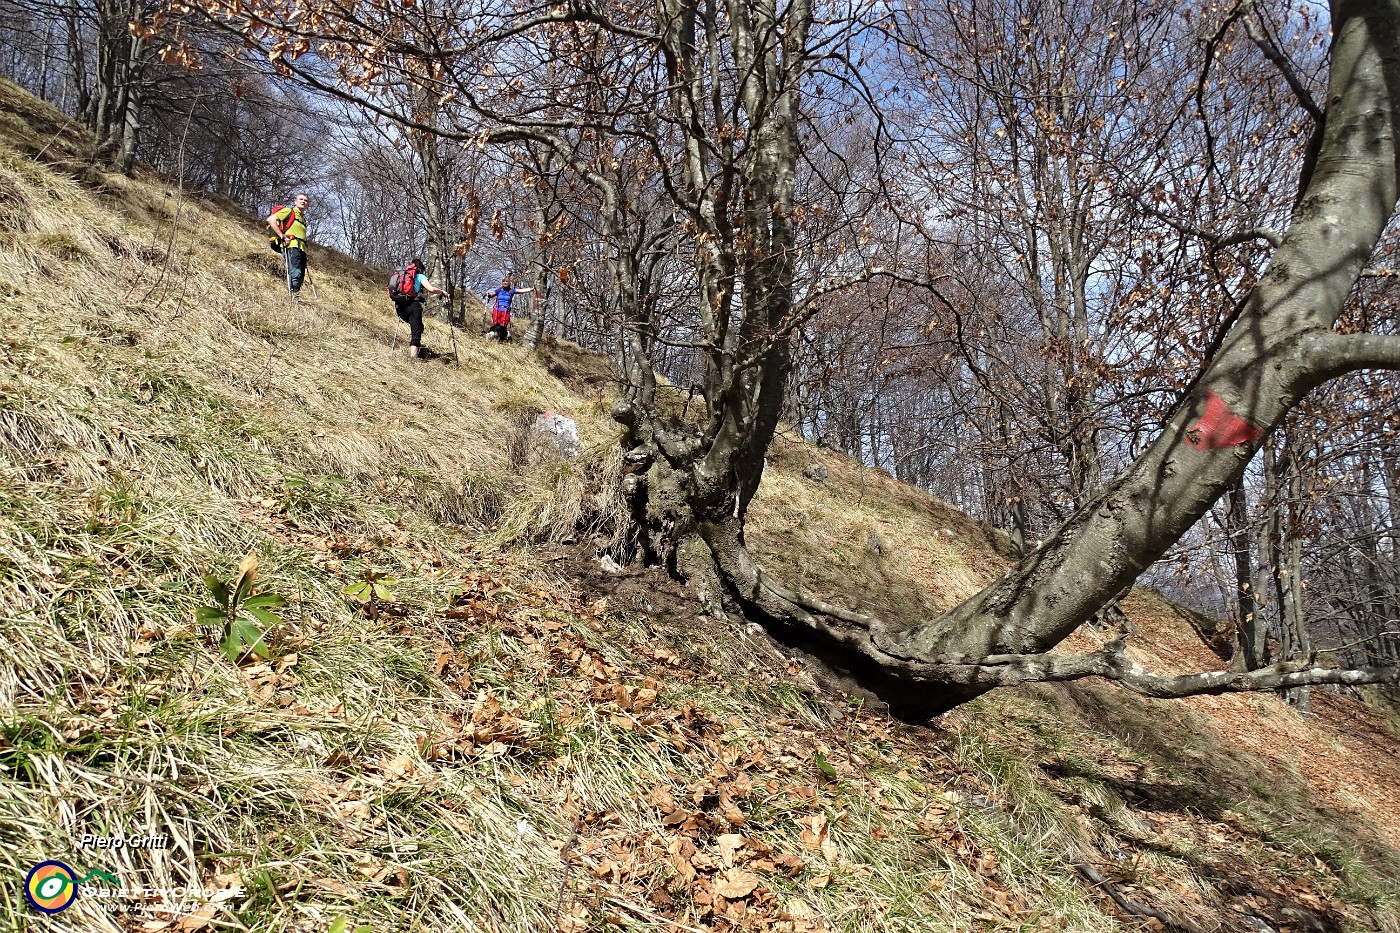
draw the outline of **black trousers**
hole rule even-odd
[[[424,306],[422,300],[417,298],[402,300],[396,300],[396,313],[401,320],[409,324],[410,330],[410,346],[417,347],[421,346],[421,340],[424,328],[423,320]]]
[[[307,258],[306,253],[302,248],[294,247],[286,247],[283,251],[287,266],[290,292],[297,294],[302,286],[307,266]]]

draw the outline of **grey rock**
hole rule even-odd
[[[536,419],[533,427],[536,432],[550,439],[562,457],[567,460],[577,459],[582,451],[576,424],[573,420],[551,412],[545,412]]]

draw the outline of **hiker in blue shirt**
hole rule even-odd
[[[491,305],[492,324],[486,336],[504,343],[510,340],[509,328],[513,301],[517,291],[508,275],[503,277],[500,287],[483,295],[485,299],[494,300]]]

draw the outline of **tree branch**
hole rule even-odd
[[[1360,334],[1338,334],[1329,332],[1312,338],[1305,350],[1307,365],[1322,379],[1330,379],[1355,370],[1364,369],[1400,370],[1400,335]]]
[[[1143,212],[1164,222],[1178,232],[1197,237],[1204,241],[1215,251],[1261,239],[1267,241],[1273,248],[1277,248],[1283,243],[1283,235],[1274,229],[1266,227],[1258,227],[1246,228],[1229,234],[1209,231],[1171,216],[1153,206],[1138,196],[1134,201]]]
[[[1186,933],[1200,933],[1200,927],[1178,919],[1167,913],[1140,903],[1128,897],[1104,874],[1086,861],[1074,861],[1073,865],[1087,880],[1107,894],[1122,911],[1130,916],[1149,917],[1160,921],[1168,930],[1179,931]]]
[[[1400,686],[1400,667],[1326,668],[1309,666],[1310,662],[1287,662],[1248,672],[1215,671],[1169,676],[1151,674],[1125,655],[1126,633],[1091,653],[1071,655],[1048,653],[941,659],[901,651],[897,635],[882,619],[832,605],[814,595],[780,585],[766,575],[730,527],[706,523],[699,530],[713,554],[717,571],[738,596],[778,621],[795,622],[842,650],[848,658],[851,652],[877,664],[904,695],[894,700],[926,717],[919,700],[922,689],[966,688],[974,695],[993,688],[1039,683],[1069,682],[1095,676],[1112,681],[1143,696],[1164,699],[1242,692],[1268,691],[1320,684]]]
[[[1221,249],[1259,239],[1263,239],[1276,248],[1282,244],[1283,238],[1281,234],[1271,228],[1263,227],[1245,229],[1228,235],[1212,236],[1203,232],[1202,236],[1212,243],[1215,248]]]
[[[903,274],[880,264],[874,264],[857,274],[813,288],[798,301],[794,303],[793,317],[805,321],[810,315],[812,306],[821,299],[827,296],[871,281],[877,277],[886,277],[894,281],[926,289],[934,294],[945,307],[952,307],[951,302],[944,298],[933,283],[938,280],[951,278],[947,274],[938,276],[934,279],[921,278]]]
[[[813,289],[793,304],[792,312],[734,364],[735,371],[748,370],[765,362],[775,343],[787,339],[819,310],[818,303],[820,299],[881,277],[925,289],[949,310],[956,314],[955,306],[936,288],[935,280],[904,275],[880,265],[872,265],[860,273]],[[949,275],[941,275],[937,279],[947,279]]]
[[[1246,33],[1255,44],[1283,76],[1300,103],[1313,119],[1320,124],[1324,118],[1323,112],[1298,76],[1292,65],[1275,42],[1261,29],[1262,18],[1251,0],[1241,8],[1255,15],[1252,19],[1248,14],[1243,17]]]

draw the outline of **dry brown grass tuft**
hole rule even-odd
[[[30,207],[17,179],[7,172],[0,170],[0,232],[9,233],[24,233],[30,228]]]
[[[783,576],[837,602],[858,603],[894,623],[909,624],[945,610],[975,592],[1006,566],[1004,561],[986,553],[980,531],[970,536],[967,519],[925,494],[898,483],[883,472],[782,439],[765,470],[762,491],[752,507],[751,549]],[[803,474],[804,468],[818,461],[830,471],[826,481],[817,483]]]

